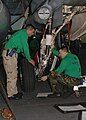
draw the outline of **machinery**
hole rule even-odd
[[[45,63],[43,67],[45,68],[50,57],[52,49],[54,46],[55,40],[58,35],[58,42],[57,40],[58,45],[60,45],[62,44],[60,38],[60,33],[62,30],[65,34],[66,38],[74,41],[84,35],[86,32],[85,28],[86,24],[86,13],[85,15],[86,9],[86,0],[81,0],[83,1],[77,0],[36,0],[0,0],[0,40],[0,44],[2,47],[2,43],[5,41],[8,34],[8,31],[12,30],[14,33],[14,31],[25,27],[26,25],[31,24],[36,28],[37,33],[41,34],[38,36],[40,39],[40,35],[42,36],[40,40],[39,39],[41,46],[40,61],[41,61],[39,66],[41,70],[41,63]],[[42,49],[46,49],[46,53],[43,53]],[[82,20],[82,16],[84,16],[83,18]],[[42,47],[46,46],[45,47],[45,48]],[[44,56],[43,58],[41,57]],[[6,3],[6,7],[5,5]],[[1,50],[1,46],[0,48]],[[53,66],[52,67],[53,69]]]
[[[81,0],[83,1],[77,0],[72,0],[74,1],[68,0],[54,0],[52,3],[52,0],[31,0],[0,0],[0,15],[3,17],[0,17],[0,44],[2,47],[2,44],[6,37],[8,33],[9,28],[11,28],[11,30],[17,30],[17,28],[20,29],[24,27],[29,24],[32,24],[36,29],[39,34],[40,32],[43,37],[42,41],[40,38],[41,44],[41,50],[43,50],[43,46],[45,46],[46,47],[47,55],[45,53],[43,60],[41,57],[42,55],[40,55],[40,61],[42,59],[44,62],[44,64],[47,64],[47,62],[50,56],[51,52],[51,51],[54,46],[55,39],[57,35],[59,36],[60,31],[64,31],[65,34],[68,39],[73,40],[77,40],[75,39],[79,38],[85,34],[86,32],[85,28],[86,24],[86,15],[85,13],[86,9],[85,4],[86,6],[86,0]],[[58,40],[58,45],[61,45],[60,36]],[[11,15],[11,20],[10,22],[10,17]],[[84,16],[83,18],[82,20],[82,16]],[[46,34],[47,32],[48,30],[48,34]],[[8,9],[6,8],[7,5]],[[43,31],[44,28],[44,33]],[[1,2],[3,1],[3,3]],[[42,52],[40,53],[42,54]],[[5,5],[6,3],[6,6]],[[10,14],[9,13],[10,11]]]
[[[9,12],[7,8],[2,2],[1,0],[0,1],[0,43],[4,41],[7,35],[8,29],[9,31],[10,23],[10,16]]]
[[[86,0],[81,0],[83,1],[77,0],[72,0],[74,1],[68,0],[54,0],[52,3],[52,0],[36,0],[38,1],[33,0],[2,0],[2,1],[0,0],[0,15],[4,17],[0,17],[0,42],[3,41],[7,34],[8,30],[10,26],[14,29],[14,26],[20,26],[20,23],[23,24],[24,24],[24,18],[25,18],[26,24],[32,24],[39,30],[40,30],[47,24],[47,20],[51,17],[52,17],[52,28],[56,28],[62,25],[63,22],[65,18],[64,16],[70,15],[71,12],[75,11],[75,6],[81,6],[80,10],[81,9],[83,9],[79,15],[74,14],[75,17],[74,17],[72,25],[73,26],[72,29],[74,32],[76,31],[79,24],[80,24],[79,28],[83,25],[85,20],[86,20],[85,17],[86,16],[83,12],[84,16],[83,20],[81,20],[81,19],[83,15],[81,15],[83,11],[84,13],[85,12],[85,8]],[[75,25],[77,20],[78,20],[77,26],[75,29]],[[11,15],[11,20],[10,22],[10,17]],[[6,6],[3,4],[4,3],[6,4]],[[29,17],[26,18],[26,16],[27,16]],[[23,25],[20,27],[22,28]],[[3,1],[3,3],[1,2]],[[83,7],[84,5],[84,9]],[[8,10],[7,8],[8,6]],[[64,11],[63,9],[64,7]],[[10,15],[9,14],[10,11]],[[15,17],[15,21],[14,19]],[[82,23],[80,22],[82,21]]]

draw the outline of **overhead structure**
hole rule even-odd
[[[71,29],[73,30],[71,31],[71,40],[75,40],[81,37],[81,36],[83,36],[84,34],[86,34],[86,13],[82,13],[74,16],[73,20],[72,20],[72,28]],[[84,18],[82,19],[82,18]],[[83,17],[84,16],[84,17]]]
[[[10,16],[8,10],[4,4],[3,4],[1,0],[0,1],[0,43],[4,41],[8,31],[10,24]]]
[[[65,5],[72,6],[85,6],[86,4],[86,0],[63,0],[63,4]]]
[[[1,0],[5,2],[8,7],[11,13],[13,14],[14,13],[18,15],[22,13],[22,10],[19,10],[23,7],[20,8],[19,6],[22,6],[19,4],[23,2],[26,7],[28,4],[30,8],[29,11],[29,15],[26,23],[29,24],[33,24],[36,28],[40,30],[45,25],[46,25],[47,22],[50,17],[52,17],[52,28],[55,28],[60,26],[61,24],[62,26],[63,20],[63,15],[62,11],[63,9],[63,5],[72,6],[72,7],[79,6],[85,6],[86,4],[86,0],[17,0],[19,1],[15,0]],[[7,9],[0,0],[0,16],[4,16],[2,17],[0,17],[0,33],[1,35],[2,33],[2,37],[0,34],[0,40],[1,42],[7,34],[8,29],[9,27],[9,23],[10,19],[8,10]],[[16,7],[17,5],[17,9]],[[26,4],[27,2],[27,5]],[[12,12],[13,10],[13,13]]]
[[[62,24],[63,20],[61,19],[63,19],[62,8],[62,0],[54,0],[52,3],[52,0],[39,0],[35,1],[37,0],[32,0],[31,4],[30,8],[31,6],[31,13],[29,17],[27,22],[29,25],[29,23],[33,24],[37,29],[39,26],[39,30],[41,28],[42,24],[46,24],[48,19],[52,16],[52,22],[53,20],[52,25],[53,29],[54,28]]]

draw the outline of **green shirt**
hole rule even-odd
[[[67,75],[71,77],[78,78],[80,78],[81,74],[81,68],[79,60],[77,56],[73,54],[69,53],[62,59],[60,66],[54,71],[57,72],[59,74],[63,73],[65,76]]]
[[[29,51],[28,40],[28,35],[26,29],[23,29],[13,34],[7,42],[5,46],[6,49],[14,49],[15,48],[17,53],[23,53],[26,58],[27,58],[29,62],[31,59]]]

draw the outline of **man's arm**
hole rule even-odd
[[[64,71],[67,66],[67,61],[62,60],[60,64],[56,70],[55,69],[55,73],[60,74]]]
[[[32,60],[30,55],[28,43],[26,41],[23,45],[23,51],[26,58],[34,67],[35,65],[35,64],[34,60]]]

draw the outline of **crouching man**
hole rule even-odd
[[[68,47],[64,45],[62,47],[58,49],[58,55],[61,59],[61,62],[57,69],[56,69],[50,73],[49,78],[47,75],[47,77],[42,77],[43,82],[44,81],[48,78],[50,81],[53,93],[59,95],[59,96],[63,94],[63,93],[68,94],[69,91],[69,93],[73,92],[73,87],[79,85],[80,83],[81,72],[81,68],[79,60],[77,56],[68,52]]]

